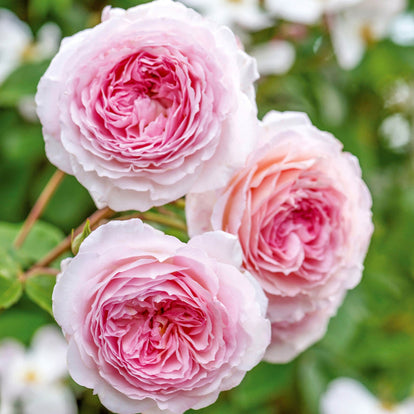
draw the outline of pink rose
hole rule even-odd
[[[270,340],[270,322],[264,317],[267,301],[258,283],[250,275],[239,272],[242,254],[236,238],[223,232],[212,232],[196,237],[186,244],[135,219],[127,221],[113,221],[97,229],[83,242],[77,255],[65,262],[53,294],[54,315],[69,341],[68,370],[76,382],[94,390],[108,409],[121,414],[146,413],[182,413],[187,409],[204,407],[214,402],[220,391],[229,389],[239,384],[246,372],[260,361]]]
[[[225,187],[219,191],[189,195],[187,199],[187,218],[190,234],[194,235],[210,229],[221,230],[237,235],[243,250],[243,266],[257,278],[270,299],[269,317],[273,323],[288,322],[291,326],[311,314],[333,314],[332,309],[326,310],[327,302],[340,302],[337,298],[345,290],[355,287],[360,280],[365,256],[373,229],[371,218],[371,197],[362,179],[357,159],[350,154],[342,152],[342,144],[331,135],[314,128],[305,114],[270,112],[264,119],[258,134],[262,144],[249,158],[245,167],[239,170]]]
[[[183,5],[169,0],[160,0],[126,10],[105,8],[102,23],[63,40],[61,47],[39,84],[36,100],[45,138],[47,156],[51,162],[64,171],[75,176],[89,191],[98,207],[108,206],[117,211],[132,209],[143,210],[175,200],[190,191],[205,191],[225,184],[234,166],[242,165],[253,144],[251,130],[256,122],[253,82],[258,76],[254,59],[241,50],[234,36],[228,28],[214,24]]]

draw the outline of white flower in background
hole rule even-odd
[[[381,39],[387,36],[393,19],[406,8],[406,0],[363,0],[356,4],[328,17],[333,46],[338,60],[339,65],[345,69],[352,69],[359,63],[363,56],[367,44]]]
[[[0,9],[0,82],[2,82],[21,62],[25,50],[32,41],[32,34],[29,27],[25,23],[21,21],[11,12],[5,9]]]
[[[331,13],[336,12],[351,5],[358,3],[363,0],[265,0],[265,7],[271,14],[279,18],[294,22],[306,24],[314,24],[321,18],[324,13]]]
[[[404,46],[410,46],[414,45],[414,13],[404,13],[398,16],[393,22],[390,29],[390,37],[393,42],[399,45]]]
[[[224,24],[233,28],[237,24],[248,29],[255,30],[259,30],[268,26],[271,25],[271,21],[264,11],[260,9],[259,0],[181,0],[181,2],[195,9],[205,16],[220,24]]]
[[[38,40],[35,44],[31,30],[27,24],[20,20],[17,16],[7,9],[0,9],[0,83],[4,81],[8,76],[12,72],[25,60],[32,61],[40,61],[54,55],[58,48],[61,36],[60,28],[55,24],[50,22],[46,24],[39,29],[37,37]]]
[[[385,106],[390,108],[397,109],[406,113],[411,114],[414,110],[414,81],[407,81],[403,79],[398,79],[390,88],[385,97],[386,99]]]
[[[58,51],[61,38],[62,34],[60,29],[58,25],[52,22],[48,22],[41,26],[37,33],[37,41],[32,47],[31,60],[38,60],[38,61],[52,57]]]
[[[248,52],[257,60],[258,70],[260,75],[279,74],[283,74],[289,71],[295,60],[295,47],[290,43],[283,40],[273,40],[266,43],[255,46]]]
[[[17,104],[17,109],[21,116],[28,122],[34,122],[32,123],[38,122],[38,117],[36,111],[36,104],[34,99],[34,95],[28,95],[24,96],[20,99],[19,100]]]
[[[348,378],[338,378],[329,385],[328,389],[321,399],[320,410],[322,414],[410,414],[414,414],[414,398],[410,398],[397,405],[384,404],[372,395],[362,384],[355,380]]]
[[[392,149],[397,152],[402,152],[406,148],[409,143],[411,139],[411,126],[409,121],[400,113],[395,114],[391,115],[384,119],[380,126],[380,132],[385,139],[388,146]]]
[[[25,350],[21,343],[11,339],[5,340],[0,344],[0,414],[14,414],[18,412],[24,414],[77,414],[77,408],[74,396],[68,387],[63,384],[63,380],[68,376],[66,365],[66,359],[67,343],[58,329],[53,326],[47,326],[39,329],[33,338],[30,349]],[[17,406],[21,406],[21,411],[16,411]]]

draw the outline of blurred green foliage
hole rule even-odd
[[[320,396],[331,380],[339,376],[350,376],[361,381],[384,401],[399,401],[414,392],[414,155],[414,47],[398,46],[386,40],[371,46],[360,65],[350,71],[344,71],[337,65],[329,38],[321,28],[312,27],[305,38],[296,41],[296,62],[286,75],[264,77],[257,82],[257,98],[260,118],[270,109],[305,111],[318,128],[331,132],[344,143],[344,148],[359,158],[364,177],[372,193],[375,230],[361,284],[348,294],[336,317],[332,319],[325,338],[290,363],[283,365],[261,364],[249,373],[239,387],[223,394],[213,406],[200,410],[200,414],[238,413],[277,414],[317,414]],[[11,335],[27,344],[36,328],[52,321],[50,295],[53,284],[49,276],[41,275],[27,283],[25,294],[15,283],[19,268],[39,259],[95,209],[88,194],[73,177],[66,177],[42,217],[43,223],[39,223],[22,248],[13,253],[8,249],[20,226],[54,169],[46,160],[40,124],[26,120],[17,109],[21,99],[35,93],[37,84],[49,62],[42,62],[24,63],[0,86],[0,286],[7,285],[11,293],[9,302],[20,299],[12,308],[0,311],[0,339]],[[34,34],[47,21],[56,21],[65,37],[97,23],[105,3],[99,0],[0,0],[0,7],[7,7],[29,24]],[[410,125],[410,141],[401,147],[393,147],[381,128],[385,118],[399,113]],[[106,412],[88,391],[81,395],[80,412],[90,414]],[[276,28],[264,30],[253,35],[254,42],[265,42],[279,32]],[[411,94],[405,102],[391,99],[399,85],[404,85]],[[145,2],[134,0],[113,0],[112,5],[126,8]],[[5,308],[12,304],[0,298],[0,307]]]

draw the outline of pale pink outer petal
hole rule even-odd
[[[203,168],[200,173],[200,177],[186,193],[191,192],[198,193],[213,190],[224,186],[229,180],[236,169],[242,167],[247,157],[252,151],[256,144],[254,137],[258,122],[257,117],[256,108],[252,107],[251,102],[244,93],[237,96],[238,108],[233,117],[223,125],[223,135],[229,139],[221,139],[217,151],[217,155],[204,163]],[[254,64],[254,73],[258,72]]]
[[[242,261],[242,252],[240,244],[236,236],[222,231],[211,231],[192,237],[188,243],[188,246],[203,250],[208,256],[219,261],[219,262],[231,265],[237,268],[241,267]],[[268,300],[263,290],[257,280],[248,272],[244,270],[243,274],[248,280],[251,286],[245,290],[248,291],[253,287],[255,292],[255,301],[260,307],[260,313],[263,317],[266,313],[268,305]],[[235,284],[237,284],[235,277],[233,279]],[[246,301],[246,303],[250,303],[252,301]]]
[[[207,191],[209,192],[187,194],[186,198],[185,209],[186,220],[188,227],[188,235],[191,237],[213,230],[211,222],[211,214],[217,201],[218,195],[217,191]]]
[[[240,244],[236,236],[222,231],[216,231],[212,232],[207,232],[191,238],[187,245],[197,248],[204,251],[209,257],[216,259],[222,263],[230,264],[238,268],[240,267],[242,263],[243,255]]]
[[[49,66],[43,77],[40,80],[38,86],[38,92],[35,97],[35,101],[37,106],[37,114],[43,125],[43,132],[46,148],[46,155],[53,164],[58,165],[61,170],[69,174],[73,174],[73,169],[71,165],[70,156],[65,150],[60,139],[60,123],[59,104],[61,91],[60,87],[62,80],[65,76],[65,67],[67,63],[66,54],[74,54],[83,43],[87,37],[89,31],[82,31],[70,37],[64,38],[61,43],[60,50],[65,51],[65,54],[58,52],[53,60],[53,67]]]
[[[238,289],[243,293],[245,300],[240,302],[250,307],[244,309],[245,314],[256,315],[257,318],[244,318],[245,324],[244,328],[246,332],[254,332],[255,330],[263,335],[254,335],[252,343],[249,350],[245,354],[244,361],[240,363],[237,369],[245,370],[249,370],[259,363],[262,357],[260,350],[266,349],[270,341],[269,332],[266,326],[268,326],[268,321],[257,317],[260,315],[264,317],[267,310],[268,301],[260,285],[254,277],[248,272],[244,272],[242,276],[234,269],[240,267],[242,263],[242,251],[239,243],[237,237],[228,233],[220,231],[214,231],[201,234],[190,239],[187,246],[198,248],[202,250],[210,257],[218,260],[218,262],[234,266],[235,267],[228,267],[220,273],[222,282],[229,280],[228,283],[228,290]],[[254,299],[251,297],[253,292]]]
[[[305,315],[313,312],[322,307],[330,302],[329,299],[322,300],[318,302],[308,295],[300,294],[292,297],[267,294],[269,301],[268,311],[269,319],[273,322],[296,322],[305,317]]]
[[[325,334],[331,317],[335,315],[343,299],[343,294],[341,294],[314,305],[314,308],[297,319],[288,318],[282,321],[272,323],[272,340],[265,354],[264,360],[274,363],[286,363],[292,360],[298,355],[316,342],[320,340]],[[278,314],[274,315],[270,312],[269,319],[273,322],[272,318],[278,319]]]

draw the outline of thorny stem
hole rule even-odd
[[[14,242],[14,246],[17,248],[20,248],[27,237],[30,231],[35,223],[43,212],[49,201],[61,182],[64,177],[65,173],[59,170],[57,170],[52,176],[46,186],[43,190],[22,226]]]
[[[43,268],[47,266],[51,263],[61,255],[70,249],[72,239],[72,235],[69,235],[61,242],[45,256],[32,267],[27,273],[39,268]],[[89,220],[91,229],[94,229],[99,226],[100,222],[104,219],[108,218],[115,214],[115,212],[106,206],[105,208],[98,210],[89,217]],[[80,233],[81,233],[86,223],[86,220],[74,231],[73,236],[76,237]]]

